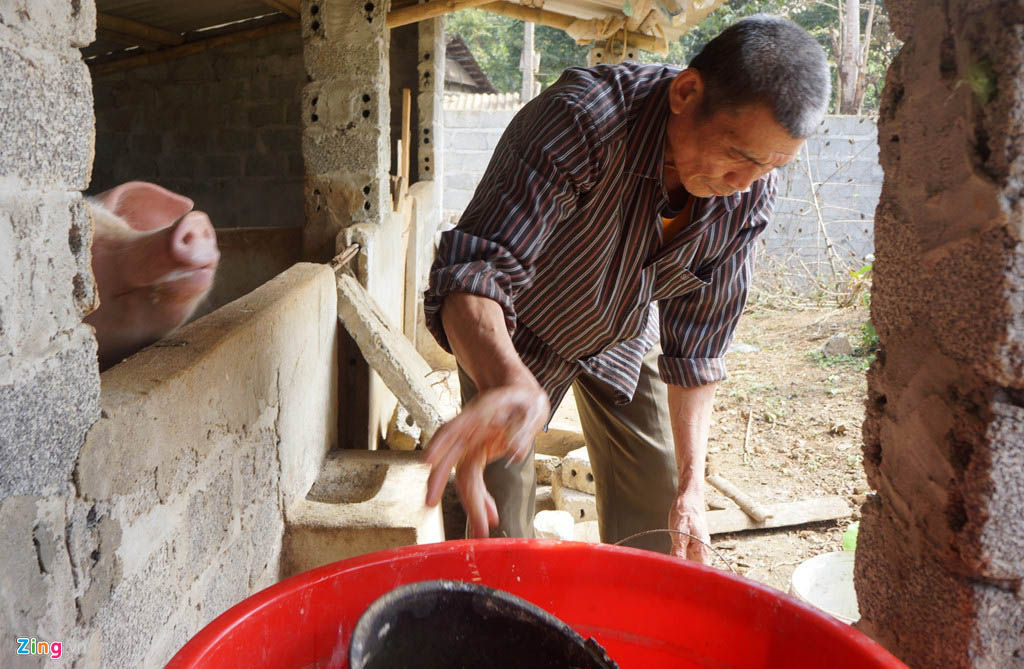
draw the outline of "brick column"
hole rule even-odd
[[[419,86],[417,102],[419,137],[417,175],[418,181],[433,180],[435,185],[436,222],[440,215],[440,198],[443,170],[443,89],[445,70],[445,35],[443,17],[419,22],[419,47],[418,62]]]
[[[877,494],[865,505],[855,574],[863,627],[913,667],[1024,667],[1024,281],[1024,248],[1021,244],[1024,182],[1024,2],[886,0],[894,28],[905,44],[889,71],[879,123],[879,142],[885,180],[876,218],[876,258],[871,312],[883,346],[869,374],[869,400],[864,432],[866,469]]]
[[[14,0],[0,3],[0,243],[0,566],[0,637],[13,644],[16,635],[30,635],[46,641],[72,639],[77,614],[76,601],[88,587],[88,553],[75,552],[85,528],[74,524],[75,490],[71,475],[87,430],[99,416],[99,376],[94,335],[80,320],[95,306],[95,289],[90,264],[91,220],[79,192],[88,186],[93,157],[94,120],[90,79],[78,49],[94,39],[95,7],[92,0],[71,3],[64,0]]]
[[[325,261],[335,254],[335,239],[339,231],[355,223],[378,221],[390,209],[389,162],[390,116],[388,58],[389,34],[385,24],[389,0],[358,2],[351,0],[303,0],[301,17],[306,70],[310,80],[302,93],[303,149],[306,171],[304,252],[307,259]]]

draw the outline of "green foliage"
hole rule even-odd
[[[521,74],[519,67],[523,46],[523,21],[476,9],[453,12],[447,16],[445,28],[448,33],[458,35],[464,40],[482,69],[496,89],[502,92],[512,92],[521,90]],[[537,25],[534,34],[534,48],[541,53],[540,70],[536,78],[545,88],[557,80],[565,68],[585,64],[587,47],[576,45],[573,39],[564,32],[554,28]]]
[[[807,358],[822,368],[828,369],[843,366],[849,367],[858,371],[866,371],[875,358],[875,354],[863,355],[859,355],[856,351],[852,354],[843,354],[830,356],[826,356],[822,351],[819,350],[808,353]]]
[[[829,30],[838,30],[838,13],[835,5],[819,0],[730,0],[678,40],[670,43],[668,55],[661,55],[640,51],[637,58],[642,62],[686,65],[707,42],[738,19],[758,13],[786,16],[805,28],[821,43],[835,69],[835,56]],[[522,21],[476,9],[453,12],[446,17],[446,31],[461,36],[492,83],[499,91],[512,92],[521,89],[520,57],[523,45]],[[887,66],[901,46],[892,34],[882,0],[877,0],[867,67],[867,83],[863,110],[869,113],[877,111]],[[589,47],[578,45],[562,30],[538,25],[535,30],[535,47],[541,54],[539,80],[544,88],[553,83],[567,67],[585,65]],[[862,29],[866,23],[869,1],[861,0]],[[622,11],[628,16],[633,11],[632,0],[623,0]],[[992,80],[983,73],[971,80],[983,83]]]
[[[855,352],[859,352],[865,356],[873,354],[878,350],[880,343],[877,332],[872,322],[868,320],[861,325],[861,339]]]
[[[983,60],[970,65],[967,70],[967,82],[980,103],[985,104],[989,103],[995,94],[995,75],[989,60]]]
[[[669,54],[664,56],[641,51],[643,62],[663,62],[684,66],[697,54],[704,45],[729,25],[742,18],[760,13],[785,16],[804,28],[817,39],[828,55],[833,72],[833,100],[830,110],[833,114],[837,103],[835,74],[837,58],[830,35],[830,30],[838,31],[839,16],[835,4],[814,0],[730,0],[700,24],[669,46]],[[888,66],[902,45],[892,33],[883,2],[878,0],[876,4],[871,43],[868,55],[865,96],[863,106],[865,113],[877,112],[881,91]],[[861,1],[861,28],[865,29],[870,2]]]

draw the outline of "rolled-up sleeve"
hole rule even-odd
[[[535,262],[552,227],[575,211],[581,198],[592,186],[599,170],[601,147],[592,119],[581,105],[562,95],[553,87],[523,108],[506,129],[472,198],[456,228],[442,234],[424,296],[425,323],[443,349],[451,350],[442,324],[440,310],[446,295],[457,292],[475,294],[494,300],[501,306],[510,337],[516,330],[515,295],[532,283]]]
[[[724,380],[727,376],[724,356],[733,337],[737,323],[746,303],[754,262],[756,237],[764,230],[772,215],[776,196],[775,174],[770,174],[761,184],[762,192],[740,213],[743,223],[733,240],[722,253],[697,270],[698,276],[710,276],[710,283],[695,291],[679,296],[659,301],[662,354],[659,358],[659,376],[668,384],[691,387]]]

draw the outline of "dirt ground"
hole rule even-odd
[[[738,574],[787,592],[794,567],[808,557],[841,549],[841,535],[854,520],[868,490],[861,462],[861,435],[866,387],[864,371],[870,359],[858,354],[825,357],[821,349],[832,336],[844,333],[856,350],[863,336],[861,327],[869,318],[866,307],[786,309],[750,308],[741,320],[732,349],[727,355],[729,378],[718,386],[708,449],[709,465],[758,502],[767,504],[838,495],[848,500],[854,513],[847,519],[788,528],[715,535],[711,543]],[[737,508],[734,504],[708,485],[707,499],[711,508]],[[570,396],[555,416],[572,421],[575,409]],[[744,450],[749,411],[753,413],[749,439]],[[716,557],[715,566],[725,568]]]
[[[863,337],[861,326],[870,318],[866,307],[806,308],[795,309],[749,308],[741,319],[733,345],[726,358],[729,378],[718,386],[708,448],[709,465],[759,503],[768,504],[840,495],[850,503],[850,518],[795,527],[714,535],[711,544],[737,573],[780,590],[788,591],[792,572],[801,561],[822,553],[841,550],[841,535],[859,516],[858,510],[868,490],[861,462],[861,431],[866,393],[865,371],[870,360],[857,349]],[[451,485],[444,498],[447,536],[460,536],[466,521]],[[836,334],[846,335],[855,350],[852,355],[823,356],[823,345]],[[579,423],[571,391],[556,413],[553,423]],[[710,508],[736,508],[735,504],[708,485],[706,497]],[[747,439],[748,411],[753,414]],[[712,559],[716,567],[727,568],[716,558]],[[452,373],[446,382],[458,384]],[[457,397],[457,387],[449,389]]]

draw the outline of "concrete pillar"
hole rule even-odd
[[[876,259],[871,312],[883,346],[869,374],[869,404],[864,428],[865,466],[876,495],[865,505],[857,553],[856,580],[863,628],[913,667],[1024,667],[1024,304],[1024,247],[1022,241],[1024,170],[1020,139],[1024,132],[1024,2],[886,0],[895,31],[906,43],[889,70],[879,122],[880,155],[886,178],[876,216]]]
[[[303,92],[303,150],[306,172],[305,193],[306,225],[303,248],[307,259],[325,261],[335,254],[337,233],[352,224],[378,221],[390,210],[389,161],[390,115],[388,58],[389,50],[389,30],[384,26],[390,0],[355,2],[351,0],[302,0],[301,17],[306,70],[310,80]]]
[[[419,37],[418,69],[419,81],[416,103],[418,118],[417,180],[421,181],[432,180],[435,186],[434,197],[436,212],[431,218],[434,230],[440,218],[443,161],[443,95],[445,68],[445,35],[443,18],[437,18],[418,23]]]
[[[93,331],[80,320],[95,307],[95,290],[90,264],[91,220],[80,193],[89,183],[93,154],[94,118],[89,74],[78,49],[94,41],[96,14],[93,0],[70,3],[63,0],[10,0],[0,3],[0,253],[0,566],[0,637],[10,641],[27,634],[43,641],[62,641],[82,611],[76,608],[89,582],[89,552],[80,552],[85,527],[75,522],[77,510],[72,471],[89,426],[99,417],[99,375]],[[100,521],[94,512],[91,529]]]

